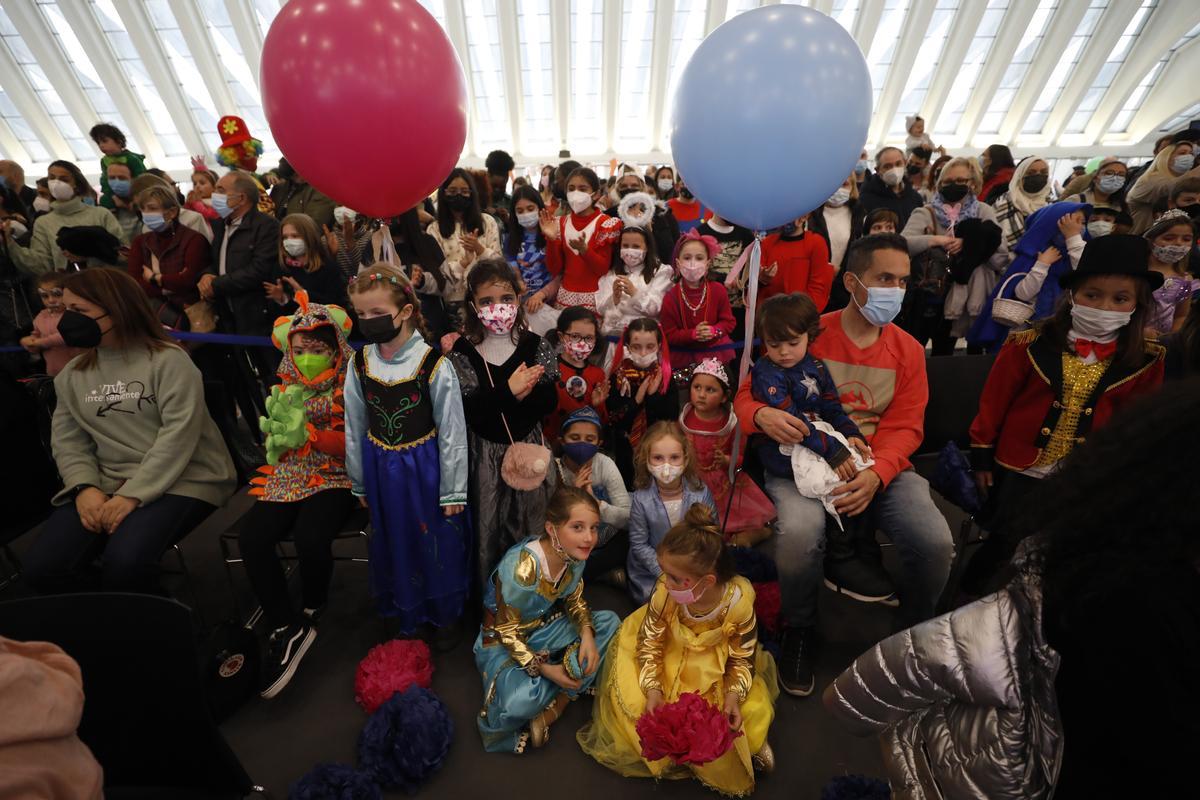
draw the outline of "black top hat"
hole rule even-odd
[[[1164,281],[1162,274],[1149,269],[1150,244],[1143,237],[1124,234],[1111,234],[1093,239],[1087,243],[1081,256],[1077,268],[1059,278],[1060,286],[1065,289],[1072,288],[1085,278],[1094,275],[1125,275],[1146,280],[1153,291],[1160,288]]]

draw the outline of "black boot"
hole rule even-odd
[[[805,697],[812,693],[815,681],[812,663],[812,650],[815,640],[815,628],[810,627],[802,628],[786,628],[782,631],[781,654],[777,665],[780,688],[787,693],[794,696]]]
[[[827,588],[861,602],[898,606],[894,584],[883,565],[880,547],[875,537],[875,528],[869,515],[863,514],[855,517],[842,517],[844,531],[831,522],[827,529],[827,548],[824,563],[824,582]]]

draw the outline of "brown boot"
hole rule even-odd
[[[545,745],[549,739],[549,728],[560,716],[570,700],[569,696],[560,693],[546,708],[531,720],[529,728],[531,745],[535,748],[539,748]]]

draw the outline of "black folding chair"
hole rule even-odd
[[[81,666],[86,700],[78,734],[104,769],[106,797],[239,798],[264,790],[255,785],[213,721],[205,693],[189,609],[174,600],[149,595],[98,593],[39,597],[0,603],[0,636],[26,641],[49,641],[61,647]]]

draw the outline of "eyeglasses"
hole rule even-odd
[[[595,344],[596,340],[595,336],[582,335],[571,333],[564,334],[564,339],[569,342],[578,344],[579,343]]]

